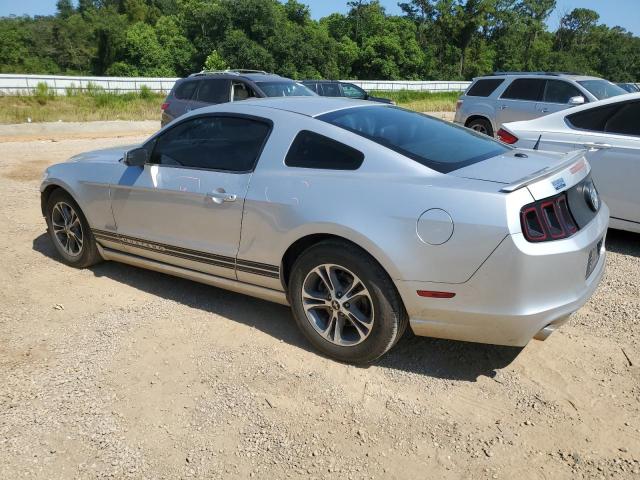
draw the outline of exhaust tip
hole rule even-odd
[[[552,324],[549,324],[536,333],[534,337],[534,339],[542,341],[544,341],[555,331],[557,326]]]

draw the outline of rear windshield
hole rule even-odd
[[[467,96],[487,97],[493,93],[504,81],[504,79],[482,79],[477,81],[472,85],[466,93]]]
[[[598,99],[601,100],[612,97],[628,93],[620,87],[606,80],[586,80],[577,82],[581,85]]]
[[[318,116],[319,119],[362,136],[412,159],[440,173],[447,173],[504,153],[512,149],[484,135],[419,113],[392,106],[369,106],[344,109]]]
[[[295,82],[257,82],[257,84],[267,97],[297,96],[315,96],[314,92],[305,86]]]

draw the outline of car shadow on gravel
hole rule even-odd
[[[640,234],[619,230],[610,229],[607,234],[606,241],[606,247],[608,251],[640,258]]]
[[[150,294],[194,308],[206,311],[255,328],[273,337],[314,354],[320,355],[308,342],[296,326],[289,308],[273,303],[191,281],[115,262],[105,262],[90,268],[96,277],[106,277]],[[393,349],[374,365],[380,367],[443,379],[469,381],[476,381],[479,376],[495,377],[497,370],[508,366],[523,349],[418,337],[408,331]],[[47,234],[42,234],[33,240],[33,250],[52,259],[59,260]],[[59,268],[70,268],[61,264]]]

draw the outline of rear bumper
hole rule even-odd
[[[406,281],[396,282],[410,317],[410,324],[416,335],[501,345],[524,346],[534,337],[543,338],[566,321],[570,315],[586,303],[595,291],[603,275],[606,259],[604,243],[608,222],[608,209],[604,204],[599,213],[588,226],[569,239],[535,244],[527,242],[521,234],[507,236],[470,280],[462,284],[452,284]],[[593,272],[585,279],[589,252],[602,241],[599,259]],[[416,290],[430,290],[454,292],[456,296],[450,299],[417,297]]]

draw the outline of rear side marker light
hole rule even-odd
[[[554,197],[540,201],[527,205],[521,209],[521,224],[523,233],[526,239],[531,242],[542,242],[552,240],[557,240],[570,237],[578,231],[578,227],[569,209],[567,201],[566,194],[563,193]]]
[[[418,290],[417,293],[419,297],[434,298],[447,299],[455,297],[456,294],[452,292],[431,291],[423,290]]]
[[[161,109],[162,111],[166,110],[169,106],[169,104],[170,103],[166,102],[161,105]]]
[[[511,144],[515,144],[519,140],[518,137],[517,137],[506,130],[502,128],[500,128],[497,133],[497,138],[504,143],[511,145]]]

